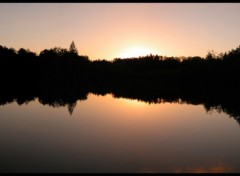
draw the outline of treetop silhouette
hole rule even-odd
[[[74,41],[72,41],[72,43],[70,45],[69,50],[70,52],[78,54],[78,51],[75,45]]]

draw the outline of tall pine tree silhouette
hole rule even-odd
[[[75,45],[74,41],[73,40],[69,48],[69,50],[70,52],[78,54],[78,51]]]

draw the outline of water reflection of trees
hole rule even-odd
[[[5,90],[0,93],[0,105],[3,105],[16,102],[20,105],[33,101],[37,98],[40,103],[44,105],[48,105],[54,107],[67,107],[70,114],[72,114],[76,105],[77,101],[82,101],[87,100],[88,93],[92,93],[96,95],[105,95],[110,92],[115,98],[126,98],[145,102],[149,104],[158,104],[167,102],[199,105],[203,105],[206,111],[209,112],[215,111],[227,113],[231,117],[233,117],[240,125],[240,95],[237,88],[228,90],[227,87],[217,88],[203,86],[179,87],[166,86],[166,85],[155,87],[148,84],[142,87],[142,82],[140,83],[135,82],[109,83],[103,84],[98,82],[94,83],[83,83],[79,86],[63,86],[56,84],[52,84],[51,87],[42,85],[40,89],[35,92],[22,89],[13,91]]]

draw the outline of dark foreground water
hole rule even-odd
[[[240,129],[239,125],[234,118],[230,118],[226,113],[213,111],[207,113],[202,105],[195,105],[176,103],[170,103],[150,104],[140,101],[121,98],[113,98],[111,94],[103,96],[97,96],[93,94],[89,94],[86,101],[78,101],[71,116],[69,113],[67,107],[51,107],[47,105],[42,105],[37,98],[27,104],[19,105],[16,102],[0,106],[0,172],[104,172],[138,172],[168,172],[172,173],[179,172],[240,172]]]

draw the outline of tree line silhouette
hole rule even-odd
[[[93,93],[99,95],[104,95],[111,92],[115,98],[120,97],[140,100],[149,103],[174,102],[196,104],[203,104],[207,112],[216,109],[216,110],[225,112],[236,119],[240,124],[240,107],[238,101],[240,97],[239,89],[240,85],[240,46],[227,52],[216,55],[213,51],[208,53],[205,58],[197,56],[193,57],[172,57],[153,55],[152,54],[135,58],[116,58],[112,61],[102,60],[96,60],[92,61],[87,57],[79,54],[73,41],[69,49],[65,49],[58,47],[42,50],[39,55],[27,49],[20,48],[18,51],[12,48],[0,46],[0,76],[1,80],[0,103],[2,105],[15,101],[19,104],[23,104],[38,98],[40,103],[49,105],[54,107],[63,106],[67,106],[71,115],[78,100],[86,100],[88,93]]]

